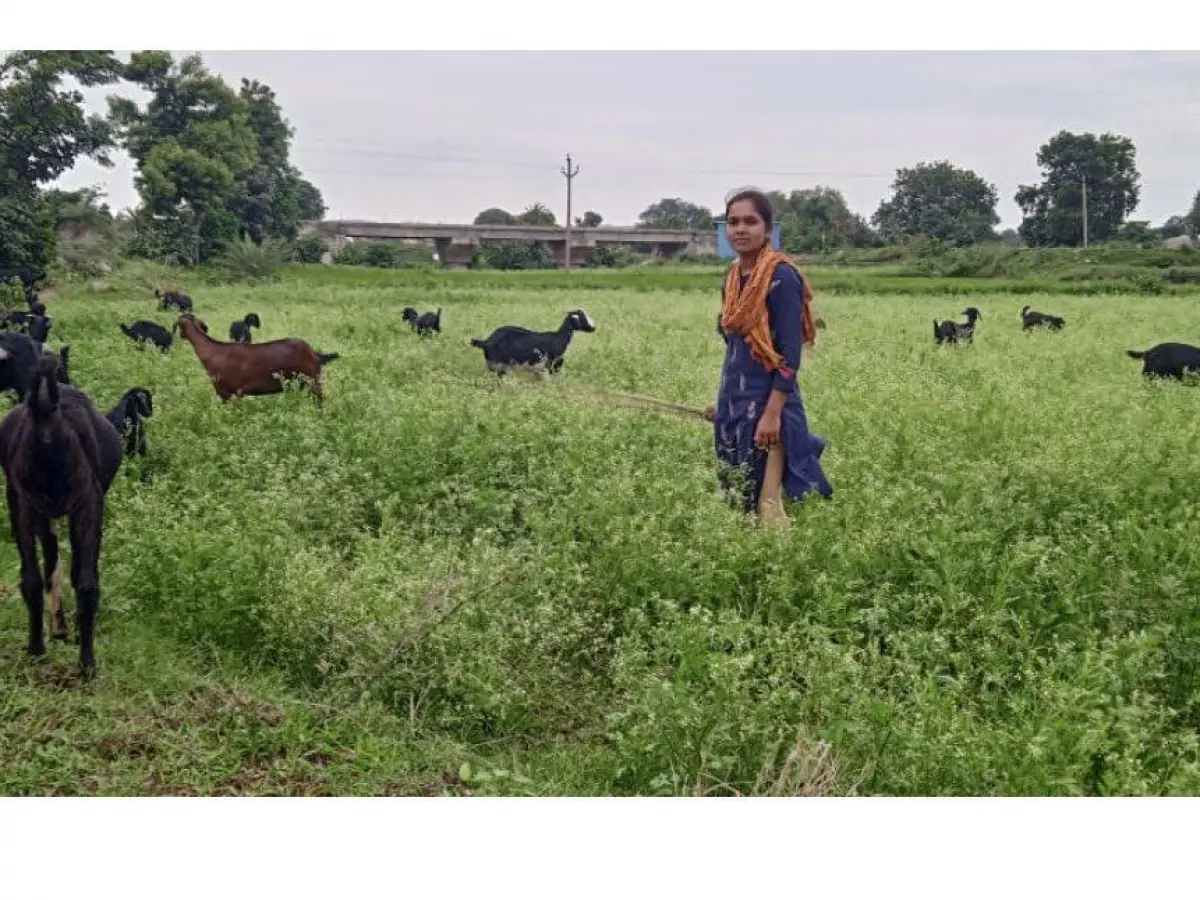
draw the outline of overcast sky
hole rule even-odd
[[[1112,131],[1134,139],[1142,182],[1141,205],[1134,217],[1158,222],[1188,209],[1200,183],[1200,53],[683,53],[201,52],[208,66],[236,87],[243,75],[270,84],[296,131],[292,160],[323,192],[331,218],[469,223],[481,209],[496,205],[517,212],[538,200],[565,217],[564,155],[570,151],[581,172],[574,182],[574,215],[593,208],[610,224],[632,223],[643,208],[659,198],[677,196],[718,210],[727,191],[746,184],[786,190],[824,184],[839,188],[855,211],[868,217],[887,194],[896,168],[941,158],[978,172],[999,189],[1002,227],[1018,225],[1021,214],[1011,199],[1019,183],[1037,181],[1036,148],[1059,130]],[[68,187],[100,183],[115,210],[136,204],[131,162],[121,153],[113,170],[84,161],[59,182]],[[88,92],[89,103],[99,110],[111,88]]]

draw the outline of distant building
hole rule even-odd
[[[725,222],[723,217],[714,218],[717,234],[717,256],[722,259],[733,259],[737,254],[730,245],[727,238]],[[771,244],[774,249],[781,250],[781,240],[782,232],[781,223],[776,222],[772,228]]]

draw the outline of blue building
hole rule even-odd
[[[728,242],[725,225],[723,216],[714,219],[717,230],[717,253],[720,259],[732,259],[737,255]],[[781,250],[781,223],[776,222],[772,228],[771,244],[774,249]]]

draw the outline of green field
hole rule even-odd
[[[718,495],[708,425],[595,401],[581,387],[614,388],[702,406],[713,399],[723,348],[713,330],[720,272],[579,274],[401,273],[317,269],[290,273],[271,284],[190,287],[198,312],[223,339],[230,321],[253,309],[265,323],[257,339],[296,335],[343,357],[327,369],[324,412],[300,392],[221,405],[189,345],[178,343],[170,357],[135,350],[115,324],[141,317],[169,323],[148,292],[67,290],[50,301],[58,343],[72,345],[72,377],[105,410],[135,384],[154,390],[148,465],[133,460],[111,493],[102,560],[97,680],[84,686],[74,678],[75,646],[54,646],[47,662],[29,663],[13,542],[0,546],[0,794],[293,793],[694,794],[1194,794],[1200,791],[1200,540],[1197,388],[1144,383],[1125,349],[1196,338],[1196,296],[1031,296],[1003,293],[857,294],[814,287],[827,328],[802,372],[811,427],[832,442],[823,460],[836,497],[794,509],[792,530],[779,536],[748,529]],[[575,336],[561,382],[494,384],[468,340],[510,321],[549,329],[582,305],[599,331]],[[970,303],[983,311],[974,347],[934,348],[931,319],[952,317]],[[444,308],[442,336],[421,343],[399,319],[401,307]],[[1016,313],[1025,302],[1068,318],[1063,334],[1022,335]]]

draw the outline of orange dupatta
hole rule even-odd
[[[795,260],[767,245],[761,252],[744,286],[740,285],[739,271],[740,261],[734,260],[725,280],[721,324],[723,329],[733,331],[745,337],[753,356],[770,371],[775,371],[783,362],[782,356],[777,352],[771,339],[768,310],[766,300],[776,268],[780,265],[790,265],[801,279],[804,288],[801,307],[802,321],[802,342],[810,345],[816,336],[811,311],[812,290]]]

